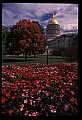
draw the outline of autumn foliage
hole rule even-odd
[[[38,22],[31,22],[29,19],[28,21],[25,19],[18,21],[15,26],[14,24],[13,27],[11,29],[10,33],[8,37],[8,41],[11,42],[10,50],[8,51],[11,51],[15,53],[16,51],[18,54],[25,53],[27,56],[27,54],[31,55],[29,54],[33,54],[33,55],[37,53],[37,54],[39,53],[43,53],[44,51],[44,35],[41,28],[40,27],[37,23]]]

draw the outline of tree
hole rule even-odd
[[[72,61],[70,62],[74,61],[77,61],[78,59],[78,35],[75,35],[73,38],[73,42],[71,47],[66,49],[65,54],[66,60],[68,61]]]
[[[33,21],[33,23],[36,23],[40,29],[42,34],[44,34],[44,30],[42,26],[40,25],[38,21]]]
[[[3,26],[2,27],[2,60],[6,59],[5,58],[5,54],[7,53],[7,45],[6,47],[7,43],[7,37],[8,31],[7,27]]]
[[[26,19],[22,19],[24,20],[21,20],[16,23],[16,25],[15,25],[11,28],[10,33],[8,37],[8,44],[11,43],[11,46],[9,47],[14,55],[15,53],[16,55],[16,51],[18,54],[21,53],[25,54],[25,61],[27,58],[27,54],[30,54],[28,55],[33,54],[35,57],[37,52],[37,54],[42,52],[43,50],[44,52],[44,34],[42,33],[42,29],[40,27],[36,22],[32,22],[29,20],[27,21]]]
[[[66,62],[67,61],[69,61],[73,62],[78,60],[78,36],[79,35],[75,34],[72,39],[73,39],[73,41],[70,47],[64,48],[61,49],[61,56],[65,57]]]

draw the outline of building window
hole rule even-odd
[[[52,31],[51,29],[51,33],[52,35]]]
[[[70,43],[69,46],[70,48]]]
[[[56,35],[58,33],[57,29],[56,31]]]
[[[70,38],[69,41],[70,43]]]

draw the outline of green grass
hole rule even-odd
[[[38,57],[29,56],[28,55],[27,60],[26,62],[24,56],[6,56],[5,59],[5,61],[1,64],[5,66],[5,65],[14,64],[19,65],[28,64],[39,63],[43,64],[47,64],[47,56],[41,55],[36,56]],[[63,57],[59,56],[48,56],[48,64],[55,64],[64,62],[65,64],[65,59]]]

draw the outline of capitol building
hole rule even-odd
[[[52,12],[52,16],[50,20],[49,18],[48,25],[46,27],[46,39],[48,47],[48,50],[49,54],[54,50],[63,49],[64,48],[68,48],[72,47],[74,40],[74,38],[78,36],[78,34],[77,33],[73,33],[61,34],[60,31],[61,28],[59,23],[57,19],[55,18],[54,13],[55,12]]]

